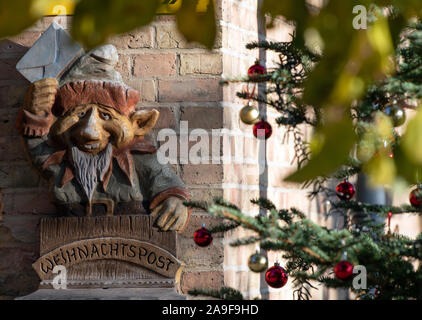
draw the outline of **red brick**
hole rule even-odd
[[[199,45],[192,43],[188,43],[177,29],[175,24],[162,24],[158,25],[157,24],[156,40],[158,47],[166,49],[171,48],[192,48],[199,47]]]
[[[0,271],[0,295],[14,297],[25,295],[37,290],[40,281],[31,264],[36,260],[38,250],[38,244],[27,244],[15,240],[14,242],[8,243],[2,243],[0,247]],[[0,227],[0,234],[4,232],[4,227]]]
[[[212,74],[217,75],[222,73],[222,58],[221,54],[217,53],[199,53],[195,54],[181,54],[181,68],[180,72],[182,75],[193,74]]]
[[[249,258],[256,250],[256,244],[247,245],[238,247],[233,247],[229,245],[225,245],[225,265],[229,267],[247,267]],[[256,233],[250,231],[240,227],[236,229],[236,232],[232,232],[230,237],[226,233],[226,241],[233,241],[237,239],[242,238],[253,236],[256,236]],[[236,236],[232,235],[235,234]]]
[[[187,294],[188,291],[192,289],[212,289],[217,290],[221,288],[224,284],[224,277],[223,272],[219,271],[187,271],[182,274],[181,279],[181,289],[183,293]]]
[[[149,77],[166,76],[175,75],[177,71],[176,58],[176,54],[171,53],[167,54],[144,54],[136,56],[134,62],[134,75],[138,77]]]
[[[115,68],[115,70],[119,72],[123,78],[128,77],[130,76],[132,72],[131,57],[127,55],[125,55],[119,54],[119,61]]]
[[[196,42],[187,42],[183,36],[178,30],[175,23],[168,24],[158,23],[156,30],[156,42],[158,47],[163,49],[178,48],[186,48],[184,49],[199,48],[204,49],[205,47],[200,44]],[[221,48],[222,41],[222,37],[221,28],[217,27],[216,39],[214,44],[214,48]],[[175,20],[171,17],[165,22],[172,22]]]
[[[190,218],[189,222],[184,231],[179,235],[188,239],[192,239],[192,237],[195,231],[202,227],[202,224],[205,224],[208,229],[209,229],[222,224],[224,221],[223,219],[218,217],[212,216],[206,213],[193,213]],[[225,233],[217,233],[213,234],[213,238],[223,237]],[[196,200],[205,201],[201,198],[196,198],[192,197],[192,200]]]
[[[177,126],[176,121],[176,111],[174,107],[154,107],[154,109],[158,110],[160,113],[158,120],[154,128],[157,129],[169,128],[176,129]]]
[[[0,59],[0,80],[25,80],[25,79],[16,69],[16,65],[20,58],[4,58]]]
[[[177,244],[178,248],[178,258],[182,261],[187,265],[191,267],[196,266],[217,267],[223,263],[224,259],[224,246],[222,245],[221,238],[214,238],[212,243],[208,246],[204,248],[196,245],[192,238],[193,233],[190,238],[180,238]]]
[[[11,164],[9,165],[2,165],[0,168],[0,188],[29,188],[38,186],[40,178],[38,172],[28,164],[29,165],[15,165]]]
[[[226,192],[225,199],[230,202],[242,209],[243,212],[258,212],[258,207],[250,202],[251,199],[255,199],[259,198],[260,194],[259,195],[259,190],[255,189],[256,190],[243,190],[239,188],[238,189],[234,188],[230,188],[232,189],[227,189]]]
[[[233,163],[224,164],[224,182],[226,182],[247,185],[259,185],[259,169],[258,165],[242,163],[239,164],[231,162]]]
[[[153,47],[153,43],[154,41],[153,37],[154,29],[152,28],[146,28],[148,29],[143,29],[135,33],[135,32],[131,34],[131,38],[129,40],[128,47],[133,49],[140,48],[149,48]]]
[[[39,233],[40,235],[39,225],[40,219],[47,216],[40,214],[23,214],[21,215],[5,215],[4,218],[5,226],[13,230],[13,236],[16,240],[21,241],[28,243],[35,243],[39,241]]]
[[[3,109],[17,108],[22,106],[24,99],[28,87],[28,83],[25,79],[24,82],[5,84],[7,85],[0,85],[0,109],[5,108]],[[2,72],[0,70],[0,75]],[[1,59],[0,62],[1,65]]]
[[[219,79],[179,79],[177,80],[159,80],[158,86],[159,92],[158,94],[159,102],[201,102],[212,101],[210,102],[220,101],[222,96],[222,88],[219,84]]]
[[[1,128],[0,133],[0,137],[5,137],[18,136],[19,134],[16,128],[16,125],[17,109],[11,108],[9,109],[0,109],[0,122]]]
[[[8,137],[0,137],[0,161],[8,161],[25,160],[27,159],[21,139],[19,136],[12,136]]]
[[[223,94],[224,98],[224,101],[228,101],[234,104],[236,104],[242,106],[246,105],[246,101],[245,100],[238,97],[236,95],[237,92],[242,92],[244,87],[243,85],[239,84],[230,84],[222,87]],[[233,128],[236,128],[235,123],[239,122],[238,115],[238,113],[235,119],[236,120],[232,120],[233,124]]]
[[[154,80],[144,80],[133,79],[129,80],[125,80],[125,83],[129,86],[139,91],[140,93],[140,102],[152,102],[156,101],[156,85]]]
[[[231,4],[231,13],[230,17],[231,23],[242,29],[254,32],[258,31],[258,19],[256,19],[256,10],[252,10],[252,8],[246,7],[241,5],[241,3],[233,2]]]
[[[56,207],[52,203],[50,199],[47,187],[45,190],[41,189],[30,189],[25,192],[4,192],[4,198],[5,206],[4,211],[5,215],[18,215],[28,213],[35,214],[39,213],[46,214],[56,214]]]
[[[209,107],[181,107],[181,121],[188,121],[189,129],[198,128],[204,129],[223,128],[223,107]]]
[[[0,41],[0,53],[25,53],[38,39],[41,35],[41,32],[37,31],[33,32],[27,31],[16,36]]]
[[[211,202],[216,198],[222,198],[224,195],[224,191],[221,187],[219,188],[192,188],[194,187],[190,188],[191,199],[194,200],[198,200],[207,202]],[[208,215],[202,216],[202,215],[198,218],[197,225],[194,226],[200,226],[201,224],[200,220],[203,219],[207,219]],[[194,224],[193,220],[191,224]],[[210,220],[214,219],[216,218],[210,218],[212,219]]]
[[[299,183],[289,182],[284,181],[285,178],[294,173],[297,169],[296,167],[281,167],[269,165],[269,171],[270,173],[268,181],[269,181],[269,185],[275,187],[280,187],[292,189],[300,189],[300,185]]]
[[[119,49],[132,49],[145,48],[149,48],[153,47],[153,40],[154,42],[153,32],[154,28],[150,27],[135,30],[127,34],[120,35],[113,37],[109,40],[109,43],[114,45]]]
[[[182,179],[188,184],[212,184],[221,183],[223,176],[223,169],[221,165],[208,164],[202,164],[196,165],[188,164],[182,166]]]

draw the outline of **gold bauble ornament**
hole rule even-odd
[[[241,109],[239,115],[242,122],[248,125],[254,124],[259,121],[259,112],[257,108],[251,105],[253,104],[249,103]]]
[[[268,267],[268,262],[267,258],[263,255],[259,254],[258,250],[257,252],[250,256],[248,263],[248,265],[251,271],[259,273],[265,271]]]

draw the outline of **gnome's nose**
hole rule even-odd
[[[98,120],[98,113],[96,108],[95,107],[91,109],[87,119],[85,125],[81,131],[81,134],[86,140],[91,141],[95,141],[100,139],[100,124]]]

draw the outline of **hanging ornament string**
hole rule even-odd
[[[388,235],[392,234],[391,233],[391,220],[392,214],[391,210],[388,214],[388,219],[387,217],[388,221],[387,219],[388,223],[387,222],[388,229]]]
[[[242,86],[242,92],[245,96],[246,99],[251,100],[255,97],[255,94],[257,85],[258,84],[254,83],[252,85],[249,83]]]

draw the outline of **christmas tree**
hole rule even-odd
[[[251,201],[268,214],[253,217],[243,214],[242,209],[217,198],[214,203],[189,202],[189,206],[203,209],[211,214],[225,219],[224,223],[209,230],[201,230],[201,237],[242,227],[256,232],[253,236],[233,241],[232,246],[259,244],[260,249],[280,251],[284,268],[278,265],[267,267],[265,257],[258,254],[252,256],[249,265],[252,271],[266,272],[266,281],[271,287],[280,288],[288,281],[293,281],[295,299],[307,299],[311,298],[310,289],[320,284],[330,288],[348,288],[360,299],[422,299],[422,233],[414,239],[393,232],[390,227],[391,216],[404,213],[420,214],[422,205],[422,188],[419,184],[420,168],[411,164],[395,166],[395,161],[404,161],[399,147],[401,140],[397,130],[405,121],[406,109],[414,109],[422,95],[422,22],[416,22],[404,30],[396,52],[397,68],[395,74],[383,80],[372,83],[367,89],[365,96],[351,106],[350,113],[358,140],[354,151],[340,169],[329,175],[321,176],[305,183],[304,187],[312,186],[309,198],[321,196],[331,204],[328,214],[344,215],[345,220],[343,228],[329,229],[313,222],[302,212],[294,208],[276,208],[269,198],[252,199]],[[316,146],[306,141],[301,130],[304,125],[316,128],[323,126],[322,110],[318,107],[305,104],[301,98],[307,77],[321,58],[318,54],[306,48],[296,46],[294,41],[283,43],[260,42],[248,44],[249,49],[262,48],[276,52],[280,58],[277,69],[266,71],[262,66],[256,65],[251,68],[246,83],[266,82],[266,95],[257,97],[243,92],[237,93],[240,98],[259,101],[278,111],[280,115],[276,121],[280,126],[284,126],[294,139],[296,160],[299,169],[308,162]],[[416,183],[410,195],[410,204],[395,206],[362,202],[355,198],[356,187],[347,180],[362,173],[368,173],[372,185],[387,183],[399,176],[407,180],[410,189]],[[199,288],[189,293],[195,295],[204,294],[225,299],[239,299],[242,295],[234,289],[224,288],[217,292]],[[367,271],[366,288],[356,287],[353,282],[353,266],[363,265]],[[333,178],[338,184],[334,191],[326,185]]]

